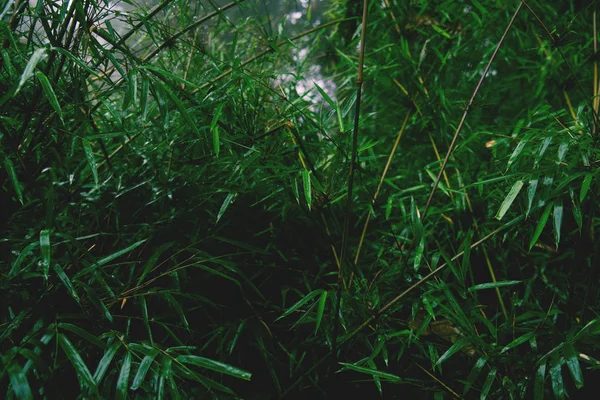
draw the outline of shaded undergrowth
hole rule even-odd
[[[600,367],[598,302],[597,185],[599,92],[596,9],[574,1],[560,6],[539,2],[385,2],[370,4],[362,24],[362,2],[331,2],[326,13],[303,1],[280,19],[277,6],[246,0],[216,8],[212,2],[111,3],[87,0],[71,2],[8,2],[1,15],[2,61],[0,71],[0,203],[1,381],[6,398],[299,398],[349,395],[428,398],[532,398],[576,396]],[[362,32],[366,47],[362,76],[358,51]]]

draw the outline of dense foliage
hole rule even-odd
[[[239,1],[217,7],[213,1],[15,1],[3,2],[0,11],[1,62],[0,67],[0,385],[3,398],[265,398],[361,396],[432,398],[566,398],[589,388],[600,365],[600,250],[597,238],[600,85],[597,16],[593,1],[443,1],[426,0],[369,2],[363,25],[363,1],[297,2]]]

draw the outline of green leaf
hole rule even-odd
[[[80,303],[80,299],[71,281],[62,268],[57,264],[55,264],[53,268],[55,272],[61,281],[64,285],[68,292],[79,305]]]
[[[162,86],[164,91],[170,98],[176,106],[179,111],[189,126],[194,132],[198,132],[198,129],[194,120],[188,112],[185,106],[181,101],[178,96],[165,85]]]
[[[483,400],[487,399],[491,388],[493,383],[496,376],[497,371],[494,367],[488,374],[485,381],[480,394],[480,399]]]
[[[86,139],[82,137],[82,144],[86,158],[94,179],[95,184],[98,185],[99,180],[96,161],[90,142]]]
[[[156,393],[157,399],[162,400],[164,397],[164,392],[165,380],[167,380],[172,373],[172,357],[165,357],[162,363],[161,368],[158,379]]]
[[[159,350],[155,349],[151,349],[145,356],[140,363],[138,370],[134,378],[133,382],[131,386],[131,390],[137,390],[143,383],[148,371],[152,365],[157,354],[159,354]]]
[[[131,352],[127,351],[124,358],[118,378],[116,388],[116,400],[126,400],[127,396],[129,377],[131,369]]]
[[[523,139],[518,144],[508,160],[507,167],[506,171],[508,171],[512,164],[515,162],[527,143],[529,139]]]
[[[527,190],[527,203],[526,216],[529,216],[535,195],[537,187],[539,180],[537,179],[531,179],[529,182]]]
[[[423,234],[420,238],[415,254],[414,261],[414,269],[416,272],[419,268],[422,261],[425,248],[425,239],[427,238]]]
[[[320,297],[317,309],[316,323],[315,326],[315,334],[317,333],[321,323],[323,316],[327,298],[328,296],[328,292],[324,290]]]
[[[33,399],[32,391],[27,379],[26,375],[19,365],[13,362],[8,365],[7,372],[11,384],[11,388],[17,399],[29,400]]]
[[[563,353],[570,373],[577,389],[581,389],[584,385],[583,376],[578,357],[578,353],[575,349],[572,343],[566,343],[563,349]]]
[[[464,387],[463,392],[463,396],[467,393],[481,372],[487,361],[487,356],[483,356],[479,358],[472,368],[470,372]]]
[[[540,236],[545,226],[549,216],[552,209],[552,204],[547,204],[541,217],[538,222],[535,230],[529,245],[529,250],[531,250],[536,243]]]
[[[556,399],[563,399],[565,396],[564,384],[562,376],[562,361],[561,357],[555,354],[551,359],[550,376],[552,387],[552,389]]]
[[[158,260],[163,253],[174,245],[174,242],[167,242],[158,247],[152,255],[148,260],[144,268],[137,281],[137,285],[141,285],[144,281],[145,278],[149,272],[153,270]]]
[[[175,359],[180,363],[192,365],[228,375],[241,379],[248,381],[250,381],[252,374],[248,372],[224,363],[198,356],[190,355],[180,355]]]
[[[367,368],[352,364],[348,363],[340,362],[339,364],[343,366],[346,370],[347,369],[377,377],[381,379],[394,382],[395,381],[400,381],[401,379],[399,376],[377,370],[375,369]]]
[[[138,298],[140,303],[142,312],[142,316],[146,330],[147,330],[150,343],[152,344],[154,343],[153,338],[152,331],[150,325],[147,303],[145,296],[139,296]]]
[[[65,335],[58,333],[58,340],[60,345],[70,361],[77,375],[81,388],[91,389],[95,392],[97,392],[97,386],[88,368],[77,350]]]
[[[40,231],[40,247],[42,256],[42,260],[43,274],[45,279],[48,280],[48,274],[50,266],[51,259],[50,238],[50,231],[46,229]]]
[[[558,248],[560,241],[560,234],[563,217],[563,205],[561,200],[557,200],[554,205],[553,218],[554,216],[553,227],[556,247]]]
[[[533,338],[535,337],[535,332],[531,331],[517,338],[505,346],[501,351],[501,353],[503,353],[524,343],[529,341]]]
[[[211,129],[213,141],[213,150],[216,158],[217,158],[219,157],[220,149],[220,147],[219,126],[218,125]]]
[[[101,340],[94,335],[91,334],[85,330],[76,325],[69,323],[62,322],[57,324],[57,326],[59,329],[68,331],[77,335],[83,339],[94,345],[100,349],[104,350],[109,347]]]
[[[580,197],[579,195],[580,204],[584,200],[590,188],[592,182],[593,176],[593,174],[586,174],[583,180],[580,191]]]
[[[311,171],[307,170],[308,169],[304,169],[302,170],[302,174],[304,193],[305,199],[307,203],[308,209],[310,210],[312,206],[312,186],[310,177]]]
[[[536,372],[535,378],[534,389],[534,400],[542,400],[544,396],[545,377],[546,367],[546,363],[541,364]]]
[[[84,288],[91,303],[109,322],[113,322],[114,318],[106,306],[100,298],[94,289],[84,283],[80,283],[83,288]]]
[[[121,340],[116,340],[110,347],[106,349],[104,354],[98,365],[94,374],[93,378],[98,386],[102,380],[112,361],[118,350],[122,344]]]
[[[469,288],[469,292],[480,290],[491,289],[519,284],[523,281],[515,280],[511,280],[513,281],[505,281],[491,282],[482,284],[478,284],[473,286]]]
[[[46,56],[46,48],[39,48],[35,50],[27,64],[23,73],[20,78],[18,85],[15,91],[15,95],[20,91],[22,87],[25,83],[33,74],[34,70],[39,62],[41,62]]]
[[[459,351],[464,347],[472,343],[471,339],[466,337],[462,337],[452,344],[444,354],[435,362],[434,367],[439,365],[448,359],[453,355]]]
[[[237,195],[238,194],[234,192],[230,192],[226,197],[221,206],[216,219],[216,223],[218,223],[221,218],[224,214],[229,206],[233,201]]]
[[[314,84],[317,89],[326,102],[334,109],[336,108],[336,104],[335,103],[323,89],[314,81],[313,82]]]
[[[11,160],[7,157],[4,162],[5,168],[8,174],[18,199],[22,206],[24,204],[23,199],[20,182],[18,180],[16,172],[13,164]]]
[[[96,262],[98,266],[103,266],[123,255],[129,253],[135,249],[140,245],[146,242],[148,240],[144,239],[134,243],[126,248],[118,251]]]
[[[276,321],[277,321],[291,314],[297,310],[315,297],[319,295],[323,292],[323,289],[317,289],[306,295],[306,296],[296,303],[275,320]]]
[[[506,197],[502,203],[495,217],[496,219],[501,220],[508,210],[521,190],[524,184],[522,180],[518,180],[518,181],[514,183],[511,189]]]
[[[64,123],[62,111],[56,95],[49,80],[41,71],[37,71],[36,75],[41,84],[44,93],[49,102],[52,107],[56,112],[63,123]]]

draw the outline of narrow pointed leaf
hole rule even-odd
[[[593,174],[586,174],[586,175],[583,180],[580,191],[580,197],[579,195],[580,204],[584,200],[590,188],[592,182],[593,176]]]
[[[124,358],[118,378],[116,388],[116,400],[126,400],[127,396],[129,377],[131,369],[131,352],[127,351]]]
[[[198,356],[190,355],[181,355],[176,358],[177,361],[184,364],[188,364],[236,377],[236,378],[245,380],[250,381],[252,374],[248,372],[233,366],[210,359]]]
[[[583,374],[580,365],[577,353],[572,343],[566,343],[563,348],[563,352],[569,371],[577,389],[584,387]]]
[[[82,388],[92,388],[95,393],[97,390],[96,384],[87,366],[77,350],[65,335],[58,333],[58,340],[61,347],[71,362],[71,364],[75,371]]]
[[[323,292],[323,289],[318,289],[313,291],[306,295],[306,296],[296,303],[274,321],[277,321],[291,314],[297,310],[315,297],[319,295]]]
[[[238,194],[234,192],[230,192],[226,197],[222,204],[220,209],[217,215],[216,222],[217,224],[221,218],[224,214],[229,206],[233,201],[237,195]]]
[[[67,290],[67,291],[75,301],[79,304],[80,304],[80,299],[71,281],[62,268],[58,264],[54,264],[53,268],[55,272]]]
[[[534,386],[534,400],[543,400],[544,396],[545,376],[547,363],[543,362],[545,363],[541,364],[536,372]]]
[[[542,215],[538,221],[537,225],[529,245],[529,250],[531,250],[536,243],[540,236],[544,228],[549,217],[550,213],[552,209],[552,204],[547,204]]]
[[[17,175],[12,162],[9,158],[6,158],[4,164],[16,194],[19,201],[23,206],[23,197],[21,189],[21,185],[17,177]]]
[[[27,80],[32,76],[37,65],[40,62],[45,58],[46,54],[46,48],[37,48],[34,52],[28,62],[23,73],[20,78],[18,85],[15,92],[15,96],[19,92]]]
[[[562,221],[563,219],[563,206],[562,201],[558,200],[554,205],[553,218],[554,219],[553,223],[555,242],[557,249],[560,242]]]
[[[8,366],[7,373],[9,378],[12,391],[17,399],[32,400],[34,397],[26,375],[19,365],[13,362]]]
[[[106,350],[102,358],[99,363],[93,376],[93,378],[97,385],[101,382],[112,361],[118,350],[122,344],[121,340],[116,340],[114,344]]]
[[[381,371],[374,369],[367,368],[352,364],[348,363],[340,362],[339,364],[343,366],[345,369],[349,369],[358,372],[370,375],[374,377],[376,376],[381,379],[389,381],[400,381],[401,379],[399,376]]]
[[[135,390],[139,388],[143,383],[146,376],[153,363],[156,356],[159,352],[158,350],[152,349],[141,361],[137,372],[134,378],[131,386],[131,390]]]
[[[86,158],[94,179],[95,184],[98,185],[99,180],[98,176],[97,165],[95,157],[90,143],[87,139],[83,138],[82,140],[82,144]]]
[[[47,281],[48,277],[48,274],[50,266],[51,259],[50,238],[50,231],[45,229],[40,231],[40,246],[42,257],[42,264],[44,277]]]
[[[63,118],[62,110],[61,108],[56,95],[49,80],[41,71],[37,71],[36,75],[42,87],[44,94],[52,107],[56,112],[63,123]]]
[[[523,281],[514,280],[512,281],[505,281],[491,282],[482,284],[478,284],[473,286],[469,288],[469,292],[480,290],[491,289],[519,284]]]
[[[317,333],[321,323],[323,316],[327,298],[328,296],[328,292],[324,290],[320,297],[317,309],[316,323],[315,326],[315,334]]]
[[[508,210],[521,190],[524,184],[522,180],[518,180],[518,181],[514,183],[511,189],[506,197],[502,203],[495,217],[496,219],[501,220]]]
[[[503,353],[524,343],[527,342],[534,337],[535,337],[535,332],[532,331],[525,334],[517,338],[505,346],[501,351],[501,353]]]

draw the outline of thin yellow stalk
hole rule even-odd
[[[410,112],[408,112],[398,133],[397,137],[388,157],[386,164],[383,171],[378,185],[373,197],[372,201],[372,205],[374,206],[380,191],[381,187],[386,176],[390,165],[397,148],[400,140],[404,131],[408,120],[410,116]],[[370,218],[372,209],[370,209],[367,215],[359,242],[357,250],[355,255],[354,264],[357,265],[362,246]]]

